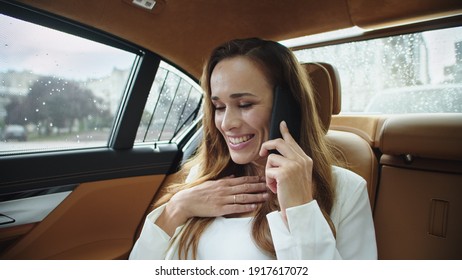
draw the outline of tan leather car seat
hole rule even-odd
[[[393,116],[385,122],[381,132],[380,143],[380,149],[383,154],[380,160],[381,168],[381,173],[374,216],[375,226],[380,259],[462,259],[462,124],[462,114],[426,114],[420,115]]]
[[[368,191],[371,207],[374,208],[375,195],[377,182],[378,166],[377,159],[369,143],[359,136],[351,132],[340,131],[329,129],[331,116],[340,113],[341,109],[341,89],[340,78],[337,71],[334,66],[326,63],[305,63],[303,65],[309,76],[315,91],[317,102],[317,108],[326,130],[326,139],[336,150],[336,154],[339,160],[345,163],[345,167],[362,176],[367,182]]]

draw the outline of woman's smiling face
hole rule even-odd
[[[272,107],[273,91],[273,87],[269,82],[265,74],[257,64],[248,58],[242,56],[238,56],[220,61],[215,67],[212,73],[210,82],[211,90],[211,98],[215,111],[215,125],[223,136],[227,144],[232,160],[238,164],[246,164],[252,162],[263,163],[259,155],[259,151],[262,143],[268,140],[270,117]]]

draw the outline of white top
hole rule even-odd
[[[336,189],[336,199],[332,208],[331,217],[336,229],[336,239],[315,200],[306,204],[286,209],[288,224],[287,227],[278,211],[267,214],[268,221],[276,252],[277,259],[377,259],[377,252],[373,220],[365,180],[358,175],[348,170],[333,166],[332,171]],[[217,217],[201,236],[198,247],[198,259],[270,259],[267,255],[256,246],[251,235],[251,218],[231,218]],[[147,216],[141,233],[130,255],[130,259],[178,259],[178,240],[169,248],[170,237],[154,223],[164,209],[164,205],[156,209]],[[191,180],[196,174],[196,169],[190,172],[187,180]],[[174,236],[181,234],[182,225],[176,229]]]
[[[199,241],[197,259],[208,260],[224,260],[228,259],[235,260],[245,259],[258,260],[266,260],[273,259],[271,255],[266,255],[264,251],[260,250],[258,246],[255,245],[251,234],[252,224],[252,217],[232,218],[217,217],[205,231]]]

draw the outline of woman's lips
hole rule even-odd
[[[228,138],[227,136],[229,145],[233,150],[237,150],[245,148],[249,142],[254,136],[253,134],[247,134],[249,135],[237,136],[238,137],[228,136]]]

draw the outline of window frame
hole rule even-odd
[[[122,100],[116,113],[107,144],[108,148],[116,150],[124,150],[134,148],[136,135],[149,94],[152,85],[162,60],[198,84],[197,80],[184,70],[168,60],[163,58],[151,51],[113,35],[97,29],[48,12],[33,8],[21,3],[0,1],[0,12],[5,15],[63,32],[123,50],[138,55],[129,77],[128,83],[122,96]],[[171,139],[168,143],[176,142],[181,147],[189,140],[184,138],[190,137],[195,130],[196,126],[192,123],[186,132]],[[10,156],[16,154],[32,154],[46,152],[54,152],[55,150],[48,150],[28,150],[13,154],[7,153],[0,156]],[[102,147],[71,147],[67,149],[56,150],[58,152],[69,150],[77,150],[101,148]],[[156,145],[166,141],[160,141],[155,143]],[[154,143],[150,142],[148,144],[152,145]]]
[[[107,45],[130,52],[138,56],[137,62],[133,67],[125,91],[122,95],[122,100],[112,126],[108,141],[108,147],[114,149],[127,149],[132,147],[135,135],[131,128],[137,120],[141,118],[141,113],[137,106],[144,107],[143,102],[146,102],[150,86],[154,78],[159,63],[161,58],[153,53],[133,44],[91,27],[80,24],[46,12],[28,7],[21,4],[0,2],[0,9],[5,15],[60,31],[93,41]],[[83,149],[79,147],[72,148],[70,149],[75,150]],[[36,153],[33,150],[25,153]],[[130,110],[130,114],[125,113]]]
[[[185,137],[190,138],[187,135],[193,134],[196,130],[197,124],[201,121],[202,115],[203,92],[197,80],[186,74],[177,67],[166,61],[163,59],[157,68],[166,71],[166,75],[162,81],[163,85],[161,87],[157,97],[156,106],[153,108],[149,122],[145,129],[143,140],[135,139],[134,145],[138,145],[166,143],[178,143],[182,147],[184,144],[183,138]],[[190,86],[188,97],[185,101],[190,100],[190,95],[194,89],[201,95],[199,100],[189,116],[185,119],[179,119],[183,122],[178,122],[172,136],[168,139],[161,139],[166,124],[168,123],[171,110],[173,105],[177,99],[178,87],[177,88],[170,104],[169,110],[165,119],[163,122],[163,126],[161,131],[159,131],[159,139],[153,140],[148,139],[147,135],[153,125],[152,121],[157,109],[157,104],[159,104],[165,83],[169,75],[174,75],[179,79],[178,86],[182,83],[185,82]],[[184,113],[187,104],[185,103],[181,113]],[[138,129],[139,134],[142,123],[140,122]],[[145,112],[151,109],[144,107]],[[151,88],[150,94],[154,93]]]
[[[89,147],[77,147],[69,149],[33,150],[16,153],[0,154],[0,170],[2,170],[2,179],[0,183],[0,197],[6,197],[13,194],[33,193],[38,190],[46,192],[61,186],[76,186],[82,183],[103,180],[150,175],[165,175],[176,171],[181,162],[182,150],[194,134],[197,127],[195,122],[174,141],[167,143],[149,143],[134,146],[137,129],[141,119],[146,102],[161,59],[196,81],[193,77],[175,64],[151,51],[99,30],[31,7],[24,4],[0,0],[0,13],[35,24],[44,26],[135,53],[139,56],[137,63],[133,68],[112,127],[107,146]]]

